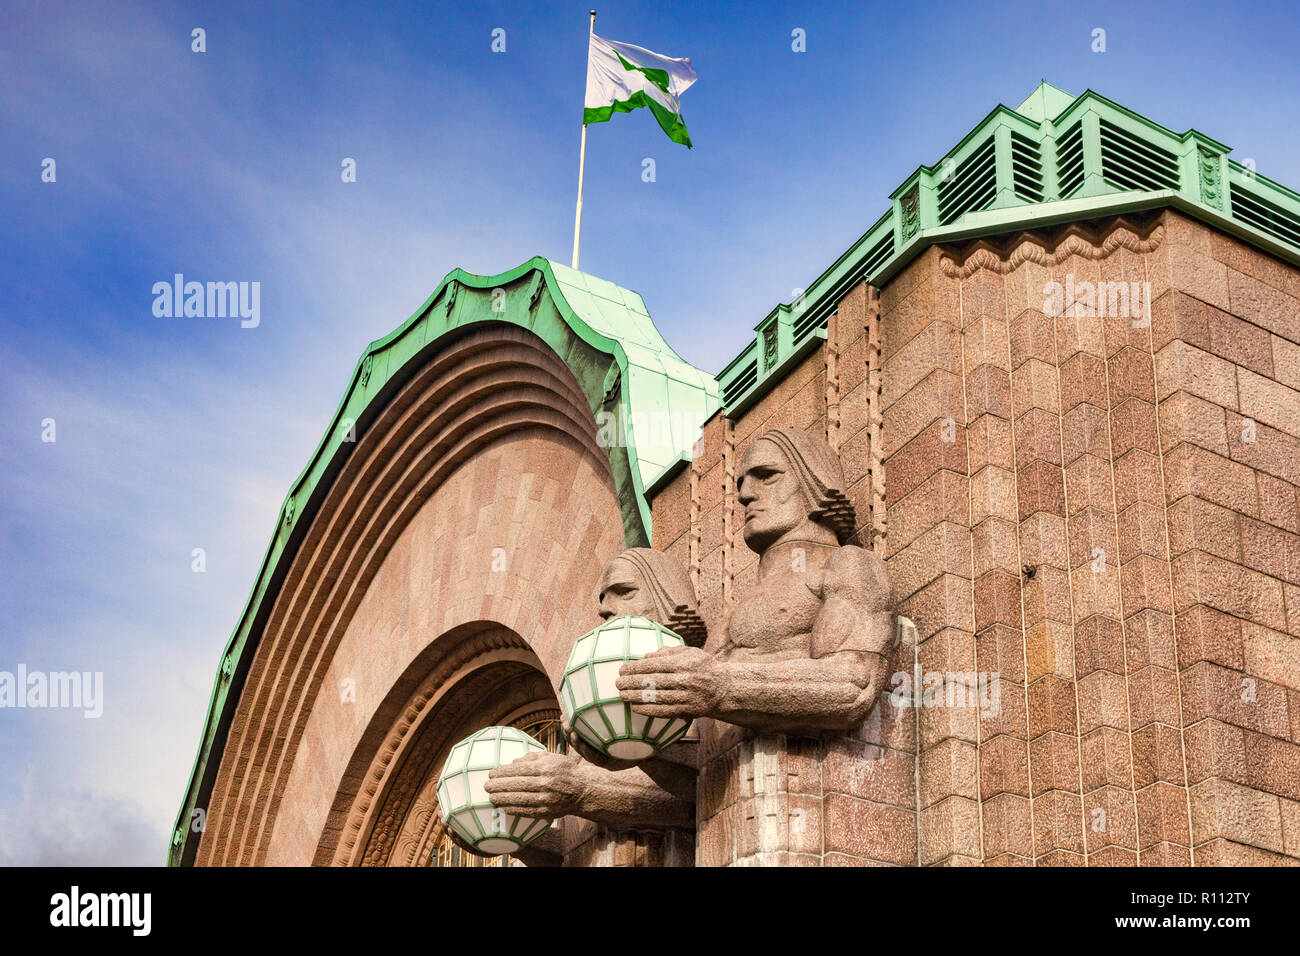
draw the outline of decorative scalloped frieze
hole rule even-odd
[[[940,255],[940,265],[944,274],[951,278],[966,279],[982,269],[1005,275],[1027,261],[1046,266],[1056,265],[1075,255],[1094,260],[1105,258],[1121,247],[1142,255],[1159,248],[1164,236],[1164,225],[1158,221],[1143,227],[1126,218],[1118,218],[1107,230],[1095,231],[1074,223],[1061,231],[1054,241],[1032,233],[1018,233],[1005,245],[1000,246],[989,240],[981,239],[966,248],[960,262],[953,253],[946,252]]]

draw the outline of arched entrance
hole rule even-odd
[[[394,398],[384,415],[365,435],[312,525],[309,541],[289,571],[253,664],[227,743],[197,861],[212,864],[417,864],[431,849],[432,789],[421,789],[440,750],[487,723],[524,715],[483,711],[482,702],[537,709],[556,707],[553,689],[573,638],[597,623],[593,595],[603,562],[624,546],[623,521],[607,457],[598,445],[591,414],[565,365],[537,337],[518,327],[487,325],[471,330],[448,346]]]

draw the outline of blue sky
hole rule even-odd
[[[364,346],[408,317],[453,267],[496,274],[534,255],[569,259],[588,25],[582,3],[6,3],[0,10],[0,363],[0,622],[0,669],[104,671],[104,716],[88,721],[77,712],[0,709],[0,863],[161,863],[196,748],[218,658],[246,598],[286,491],[314,448]],[[1013,107],[1044,78],[1074,94],[1090,87],[1180,132],[1195,125],[1283,184],[1300,188],[1298,14],[1296,4],[1102,3],[856,5],[756,2],[731,8],[693,3],[599,3],[598,34],[692,59],[700,80],[682,98],[694,150],[671,144],[643,110],[589,131],[582,268],[641,293],[662,333],[687,360],[715,373],[745,345],[757,320],[816,276],[887,209],[887,196],[918,164],[935,162],[998,102]],[[193,279],[261,282],[261,325],[246,330],[234,319],[155,318],[151,286],[179,272]],[[340,182],[343,158],[357,160],[357,183]],[[207,53],[191,52],[192,28],[206,29]],[[43,158],[56,159],[56,182],[41,182]],[[191,571],[192,549],[206,550],[206,573]],[[792,29],[806,31],[806,53],[791,51]],[[656,160],[656,182],[641,181],[643,158]],[[493,29],[506,30],[506,52],[491,52]],[[45,418],[55,419],[57,442],[40,441]],[[1091,52],[1096,27],[1106,30],[1106,53]]]

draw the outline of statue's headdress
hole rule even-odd
[[[699,615],[697,599],[688,572],[682,564],[662,552],[649,548],[630,548],[619,553],[615,559],[624,559],[634,567],[643,586],[650,596],[657,613],[657,621],[670,629],[691,646],[703,646],[707,637],[707,627]]]
[[[772,442],[781,449],[813,503],[814,509],[810,514],[811,519],[820,523],[832,530],[840,544],[845,544],[856,529],[857,520],[854,506],[845,493],[845,481],[839,457],[820,435],[791,429],[776,429],[764,433],[756,440]]]

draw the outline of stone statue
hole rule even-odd
[[[624,551],[608,562],[603,572],[597,599],[602,620],[625,616],[639,616],[648,618],[670,629],[691,646],[703,646],[707,636],[707,629],[697,610],[694,590],[685,567],[662,552],[647,548],[632,548]]]
[[[856,527],[854,508],[846,496],[840,459],[820,436],[779,428],[755,439],[743,458],[738,479],[738,499],[744,507],[743,540],[759,557],[757,584],[732,607],[711,651],[695,647],[666,647],[622,667],[617,685],[624,699],[639,713],[658,717],[713,718],[767,733],[806,735],[853,729],[864,721],[876,703],[887,680],[887,657],[893,643],[892,597],[886,569],[879,555],[846,543]],[[646,687],[654,687],[653,702],[644,697]]]
[[[509,814],[548,819],[572,814],[615,827],[695,827],[695,777],[692,746],[678,742],[656,757],[635,764],[610,758],[591,748],[566,724],[565,732],[570,754],[532,753],[491,771],[485,787],[493,803]],[[705,642],[707,631],[696,610],[696,598],[686,570],[663,553],[646,548],[628,549],[609,561],[603,571],[598,598],[602,620],[631,615],[646,617],[672,630],[696,648]]]

